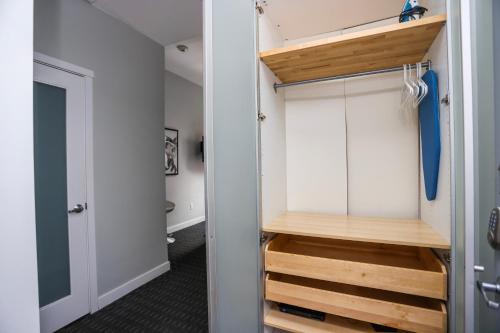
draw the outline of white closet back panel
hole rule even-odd
[[[343,215],[347,214],[347,180],[346,157],[345,108],[345,100],[339,92],[343,92],[343,86],[331,83],[321,86],[328,90],[329,97],[321,97],[322,88],[314,87],[299,87],[293,90],[296,94],[287,91],[287,98],[293,97],[298,99],[288,99],[286,103],[287,189],[287,205],[289,211],[300,211],[337,214]]]
[[[416,112],[412,114],[399,112],[399,108],[401,96],[402,75],[399,73],[346,80],[347,136],[348,168],[348,192],[349,214],[356,216],[373,216],[403,218],[417,218],[419,206],[419,142],[417,117]]]

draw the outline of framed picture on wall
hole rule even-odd
[[[165,152],[165,175],[178,175],[178,145],[179,137],[178,130],[175,129],[165,128],[164,136],[165,146],[164,145]]]

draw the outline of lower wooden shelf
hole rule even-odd
[[[269,301],[284,303],[362,321],[414,332],[427,333],[441,333],[447,331],[447,317],[446,308],[443,302],[437,300],[354,286],[281,274],[269,273],[266,278],[265,298]]]
[[[282,312],[273,306],[266,314],[264,318],[265,325],[294,333],[344,333],[376,333],[371,324],[351,319],[349,319],[332,315],[327,315],[324,321],[314,320]]]

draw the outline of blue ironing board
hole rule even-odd
[[[421,79],[429,86],[428,93],[419,106],[419,117],[421,141],[422,158],[426,197],[429,201],[436,199],[439,170],[441,148],[440,135],[439,110],[438,78],[434,71],[428,70]]]

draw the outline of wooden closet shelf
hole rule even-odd
[[[325,321],[314,320],[291,314],[280,312],[276,307],[272,307],[266,314],[264,318],[265,325],[290,332],[299,333],[357,333],[361,332],[368,333],[376,333],[371,324],[351,319],[349,319],[333,315],[326,315]]]
[[[384,69],[421,61],[439,32],[446,21],[446,15],[437,15],[408,22],[389,25],[347,34],[261,52],[260,57],[264,63],[268,66],[283,83],[287,83],[363,72]]]
[[[450,249],[450,243],[441,236],[423,221],[414,219],[398,219],[339,216],[322,214],[304,213],[296,213],[288,212],[263,227],[264,232],[278,233],[305,236],[386,244],[402,245],[446,249]]]

